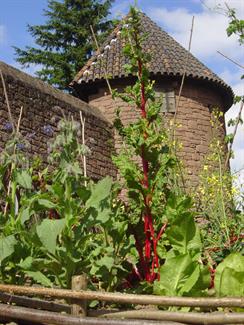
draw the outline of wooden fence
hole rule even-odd
[[[238,312],[230,312],[230,308],[244,308],[244,297],[228,298],[166,297],[165,296],[145,295],[114,293],[91,291],[86,290],[86,279],[82,276],[75,276],[72,282],[72,290],[22,286],[6,285],[0,284],[0,321],[17,321],[21,324],[25,324],[80,325],[101,325],[105,324],[112,325],[146,325],[155,324],[172,325],[195,324],[244,324],[244,313]],[[118,303],[121,305],[133,305],[136,309],[108,309],[108,307],[97,310],[87,309],[87,302],[96,300],[102,302]],[[178,311],[166,311],[160,310],[155,306],[166,307],[183,307],[198,308],[199,312],[190,311],[186,312]],[[50,299],[61,299],[66,301],[66,303],[58,303]],[[224,311],[220,312],[216,311],[218,307],[222,307]],[[47,300],[39,299],[45,296]]]

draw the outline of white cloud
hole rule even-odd
[[[195,19],[191,52],[197,57],[212,65],[215,64],[215,70],[221,71],[220,75],[227,83],[231,85],[233,90],[236,95],[244,95],[244,84],[239,80],[243,72],[231,63],[217,54],[217,50],[241,63],[243,59],[243,48],[241,48],[237,40],[237,36],[227,37],[226,30],[229,22],[227,16],[223,14],[223,11],[218,11],[214,10],[219,3],[223,8],[226,1],[230,8],[236,8],[237,17],[244,17],[244,1],[238,0],[205,0],[205,5],[202,5],[200,12],[191,12],[185,8],[179,8],[170,10],[162,7],[155,8],[150,8],[149,15],[165,29],[182,45],[187,48],[189,40],[192,17],[194,15]],[[244,127],[239,127],[233,145],[233,149],[235,153],[235,157],[231,162],[232,171],[241,170],[244,166]],[[232,106],[226,115],[226,122],[231,118],[236,118],[239,111],[239,104]],[[244,170],[239,174],[239,181],[244,179]],[[233,128],[227,128],[228,133],[233,132]],[[241,118],[244,120],[244,111]]]
[[[150,17],[166,28],[175,39],[185,47],[188,46],[192,17],[194,14],[195,20],[193,32],[192,48],[191,50],[193,54],[202,59],[210,59],[218,56],[217,51],[218,50],[229,56],[236,59],[240,59],[243,55],[241,48],[237,41],[237,36],[227,37],[226,33],[226,29],[228,25],[228,19],[226,16],[215,11],[208,10],[204,5],[201,12],[193,13],[184,8],[178,8],[173,10],[169,10],[161,7],[159,8],[154,7],[149,10]],[[213,4],[216,2],[208,0]]]
[[[4,42],[6,37],[6,29],[4,25],[0,25],[0,44]]]

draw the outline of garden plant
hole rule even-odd
[[[120,118],[119,108],[114,124],[124,144],[124,149],[112,158],[121,175],[121,180],[117,183],[108,176],[96,183],[85,176],[81,166],[82,157],[89,156],[89,148],[80,143],[80,124],[69,117],[59,121],[58,133],[54,134],[49,126],[45,126],[50,136],[50,153],[47,165],[26,155],[28,148],[28,140],[21,135],[20,128],[8,123],[8,127],[10,138],[0,156],[0,282],[16,284],[38,283],[44,286],[70,288],[72,276],[86,273],[89,279],[89,287],[94,290],[145,292],[171,296],[205,296],[209,294],[243,296],[244,260],[241,251],[241,227],[233,234],[234,224],[243,222],[243,212],[236,211],[231,182],[227,170],[220,174],[223,163],[217,151],[211,155],[218,160],[217,169],[210,172],[209,167],[203,168],[210,180],[216,172],[221,183],[219,194],[221,206],[216,206],[214,198],[210,196],[214,189],[201,184],[205,197],[201,197],[199,207],[191,196],[184,191],[179,170],[179,160],[172,145],[166,126],[166,118],[161,111],[161,99],[156,98],[154,90],[154,81],[150,79],[147,67],[150,57],[141,47],[147,36],[140,32],[140,12],[133,6],[122,28],[122,36],[127,41],[123,52],[131,61],[126,67],[127,71],[137,76],[135,84],[126,88],[124,93],[113,91],[113,97],[119,97],[140,113],[139,119],[134,123],[124,126]],[[196,222],[200,214],[209,221],[208,226],[204,227]],[[211,223],[216,221],[218,229],[213,229]],[[212,247],[218,248],[214,256]],[[216,151],[223,148],[214,146]],[[220,119],[215,115],[217,123]]]

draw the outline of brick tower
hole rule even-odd
[[[189,187],[194,188],[197,184],[202,161],[207,152],[212,133],[210,119],[211,110],[216,106],[225,113],[233,103],[233,94],[231,88],[215,74],[159,27],[148,17],[141,13],[141,27],[142,33],[146,32],[148,36],[144,44],[144,50],[150,53],[152,58],[149,67],[151,77],[155,82],[156,93],[163,97],[162,111],[169,119],[174,116],[183,73],[186,69],[185,80],[177,112],[177,121],[180,126],[177,130],[177,136],[182,145],[182,149],[180,153],[186,168],[186,180]],[[136,120],[138,113],[126,103],[113,101],[106,84],[105,75],[109,76],[112,88],[122,91],[125,86],[133,84],[136,76],[128,75],[124,68],[124,64],[128,63],[128,59],[123,54],[124,41],[121,37],[120,30],[125,23],[123,20],[108,38],[100,49],[100,53],[96,52],[78,73],[71,84],[79,98],[96,107],[112,122],[115,117],[115,110],[118,104],[121,109],[121,117],[124,124],[132,122]],[[119,138],[115,136],[115,148],[119,151],[120,145]],[[224,122],[219,139],[223,141],[225,134]]]

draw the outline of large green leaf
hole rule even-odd
[[[219,296],[238,296],[243,297],[244,295],[244,272],[238,272],[231,268],[227,267],[223,270],[221,277],[221,282],[219,287],[219,291],[217,292]]]
[[[52,287],[53,284],[52,283],[42,272],[38,271],[25,271],[26,274],[30,277],[36,282],[46,287]]]
[[[26,189],[31,189],[32,185],[32,179],[30,174],[25,170],[18,172],[16,176],[16,180],[18,184],[22,187]]]
[[[195,270],[193,267],[193,271],[186,280],[185,282],[179,291],[180,296],[181,295],[184,295],[184,293],[189,293],[194,286],[198,280],[200,275],[200,268],[198,264],[195,264]]]
[[[50,253],[54,254],[56,249],[56,244],[57,236],[60,235],[65,226],[65,219],[56,220],[44,219],[41,224],[36,227],[37,233],[43,245]]]
[[[197,224],[195,223],[196,230],[195,233],[194,237],[188,242],[187,246],[187,250],[190,254],[193,259],[195,260],[199,260],[201,257],[203,246],[201,238],[200,230]]]
[[[162,295],[167,295],[171,296],[176,295],[181,295],[190,291],[193,287],[197,281],[199,276],[198,264],[192,260],[189,254],[183,254],[185,255],[180,255],[166,260],[165,264],[160,268],[160,281],[156,281],[154,284],[154,293]]]
[[[101,201],[108,197],[110,195],[112,184],[112,178],[110,177],[106,177],[93,186],[91,190],[91,195],[89,199],[87,200],[86,205],[87,208],[93,207],[95,208],[99,208]]]
[[[6,258],[10,256],[14,251],[14,247],[17,243],[17,241],[14,236],[15,235],[11,235],[6,237],[0,238],[0,263]]]
[[[186,254],[188,249],[187,248],[188,244],[192,241],[196,234],[196,226],[193,217],[189,214],[182,214],[184,215],[178,217],[171,225],[169,229],[167,232],[168,238],[173,248],[178,251],[182,254]]]
[[[215,276],[215,281],[214,281],[216,293],[220,296],[244,296],[244,256],[237,252],[229,255],[220,263],[216,269]]]

